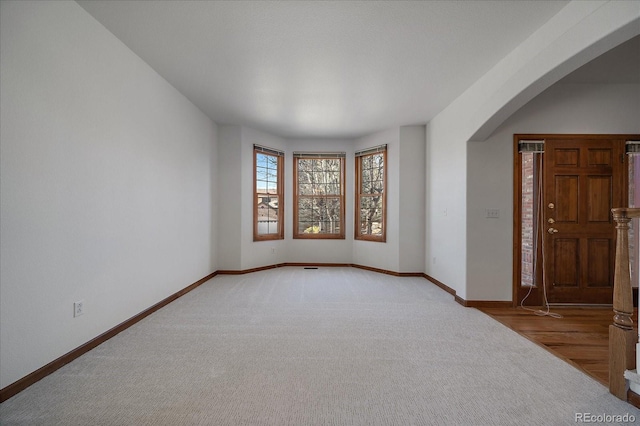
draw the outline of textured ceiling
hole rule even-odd
[[[267,2],[233,1],[91,1],[77,2],[217,123],[246,125],[285,137],[318,138],[356,137],[394,126],[426,123],[525,39],[566,5],[568,1],[385,1],[367,2],[333,1]]]

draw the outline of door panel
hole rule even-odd
[[[610,257],[612,252],[611,241],[608,239],[597,239],[588,239],[587,266],[587,281],[586,283],[588,287],[607,287],[611,285],[609,278],[611,275],[611,261]]]
[[[612,176],[587,176],[587,192],[586,196],[590,200],[587,207],[588,211],[587,220],[590,222],[604,222],[609,223],[612,206]]]
[[[575,167],[579,166],[579,149],[565,149],[559,148],[554,151],[555,159],[555,166],[568,166]]]
[[[623,160],[624,140],[597,138],[576,138],[546,139],[543,168],[544,190],[543,247],[547,251],[543,266],[549,303],[611,303],[613,280],[615,240],[615,228],[612,221],[611,207],[624,205],[625,171]]]
[[[550,209],[555,210],[555,221],[561,223],[576,223],[578,219],[578,200],[579,176],[569,176],[555,175],[555,189],[553,198],[555,201],[555,207],[549,207]]]
[[[605,149],[599,148],[601,149],[588,149],[588,166],[612,166],[612,149]]]
[[[577,287],[579,274],[579,239],[555,238],[553,249],[553,281],[557,287]]]

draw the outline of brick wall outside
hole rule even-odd
[[[522,180],[521,231],[521,286],[534,286],[534,230],[535,212],[534,208],[535,194],[535,154],[531,153],[522,153]]]

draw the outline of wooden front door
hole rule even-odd
[[[542,260],[548,299],[550,303],[612,304],[615,249],[615,228],[612,221],[611,208],[626,205],[626,178],[623,139],[574,137],[570,138],[545,139],[543,171],[543,195],[541,228],[543,244]]]

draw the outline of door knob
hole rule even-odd
[[[549,228],[548,231],[548,233],[553,234],[557,233],[560,231],[557,229],[553,228]]]
[[[548,223],[552,224],[556,222],[555,221],[553,218],[549,218],[548,221]]]
[[[554,203],[549,203],[548,206],[549,209],[554,209],[555,207]]]

